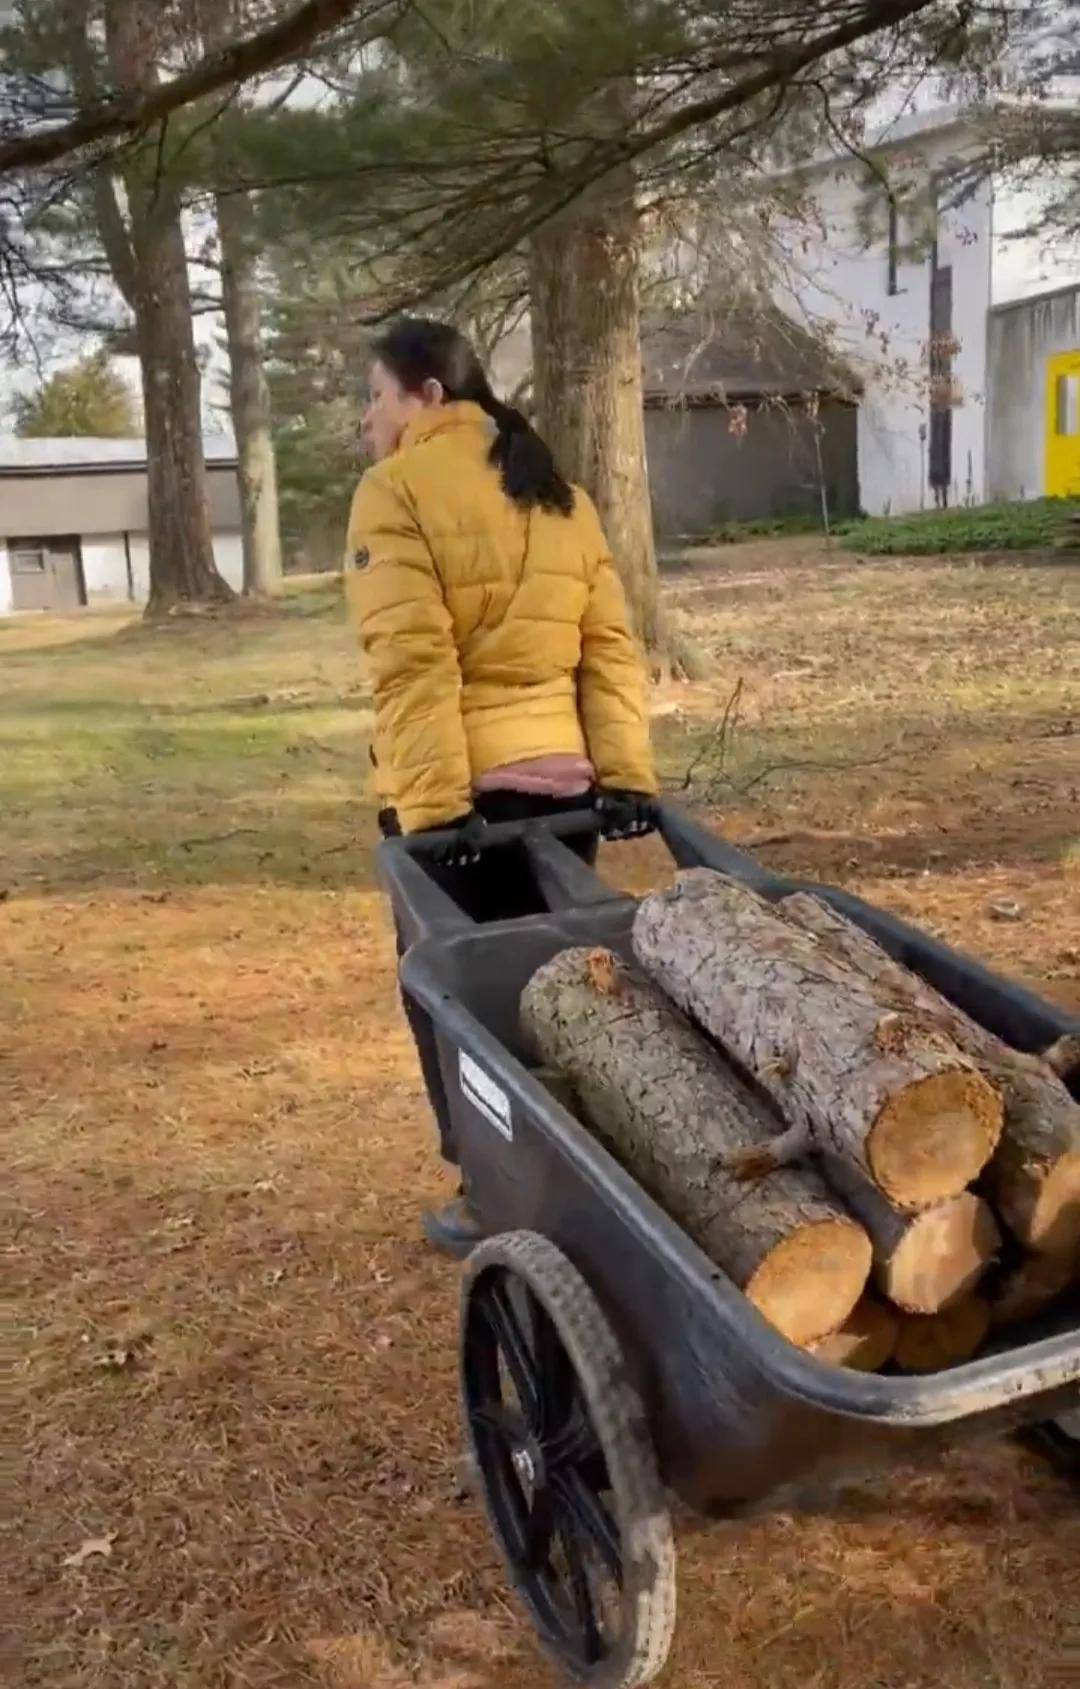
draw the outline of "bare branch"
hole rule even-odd
[[[278,23],[204,56],[192,69],[140,94],[123,93],[77,115],[70,122],[0,143],[0,173],[46,166],[81,148],[120,137],[138,137],[173,112],[228,85],[242,83],[299,56],[359,13],[369,28],[358,46],[380,38],[402,13],[401,0],[308,0]]]

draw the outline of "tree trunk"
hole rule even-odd
[[[802,892],[782,901],[782,910],[890,996],[894,1008],[936,1015],[954,1040],[1001,1089],[1005,1111],[1002,1137],[987,1180],[1003,1219],[1026,1248],[1073,1258],[1080,1254],[1080,1109],[1054,1070],[1054,1062],[1067,1061],[1072,1039],[1060,1039],[1043,1060],[1013,1050],[977,1025],[927,983],[895,962],[872,938],[816,898]]]
[[[634,630],[649,654],[662,658],[665,648],[645,446],[640,315],[640,228],[633,173],[628,169],[610,176],[532,236],[530,255],[530,301],[536,425],[551,447],[562,473],[585,488],[595,502],[625,589]]]
[[[167,177],[155,170],[148,152],[133,158],[125,174],[130,223],[131,285],[144,400],[148,470],[150,581],[149,616],[161,615],[184,603],[199,604],[227,602],[235,595],[215,569],[201,429],[201,380],[196,358],[188,272],[179,200]],[[149,0],[110,0],[105,12],[108,61],[118,91],[141,94],[155,84],[157,9]]]
[[[892,1358],[899,1335],[900,1321],[896,1313],[870,1294],[862,1298],[847,1321],[835,1332],[809,1346],[811,1354],[829,1364],[869,1372],[879,1371]]]
[[[724,1158],[734,1150],[761,1145],[776,1131],[775,1119],[655,988],[605,951],[565,950],[537,972],[522,997],[522,1023],[545,1068],[564,1076],[578,1098],[586,1120],[641,1183],[727,1273],[768,1320],[794,1343],[807,1343],[828,1334],[848,1317],[865,1286],[871,1259],[870,1241],[813,1172],[785,1168],[749,1187],[724,1173]]]
[[[810,1146],[848,1165],[852,1178],[866,1179],[901,1210],[917,1210],[960,1194],[988,1161],[999,1138],[1002,1112],[1000,1096],[930,1016],[894,1013],[892,999],[758,895],[718,874],[698,869],[681,876],[676,887],[643,900],[634,923],[634,951],[649,975],[766,1089],[791,1129],[753,1160],[761,1168],[793,1158]]]
[[[251,596],[273,596],[281,590],[282,566],[275,453],[273,444],[270,393],[263,365],[261,337],[261,312],[257,268],[250,240],[251,207],[243,194],[219,194],[216,203],[230,369],[231,414],[238,447],[244,559],[244,593]]]
[[[990,1318],[987,1304],[980,1297],[970,1297],[935,1315],[909,1315],[901,1319],[894,1357],[899,1367],[907,1372],[928,1373],[959,1364],[971,1358],[984,1340],[989,1330]]]

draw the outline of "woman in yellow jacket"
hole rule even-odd
[[[449,829],[455,836],[443,862],[458,869],[476,861],[487,823],[530,818],[596,803],[606,836],[630,836],[650,826],[656,789],[641,658],[629,630],[624,596],[590,498],[560,477],[548,448],[520,413],[497,400],[470,343],[450,325],[404,318],[376,342],[364,433],[375,462],[354,497],[345,558],[349,607],[371,674],[375,712],[373,756],[384,832]],[[456,1160],[431,1024],[406,1000],[446,1158]],[[424,1223],[433,1240],[459,1254],[477,1240],[477,1223],[464,1197]],[[484,874],[461,898],[479,918],[513,912],[514,891]]]

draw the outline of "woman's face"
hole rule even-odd
[[[423,411],[443,402],[443,389],[437,381],[427,381],[421,393],[409,393],[402,386],[396,376],[377,359],[372,366],[369,387],[369,400],[363,416],[361,433],[364,444],[375,460],[380,461],[396,451],[406,427]]]

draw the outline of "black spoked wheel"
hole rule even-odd
[[[467,1427],[491,1525],[515,1588],[526,1606],[546,1649],[575,1680],[594,1689],[627,1689],[650,1681],[666,1661],[675,1620],[675,1555],[670,1521],[640,1400],[626,1376],[618,1344],[588,1285],[561,1252],[537,1234],[515,1233],[492,1239],[471,1254],[466,1274],[462,1313],[462,1386]]]

